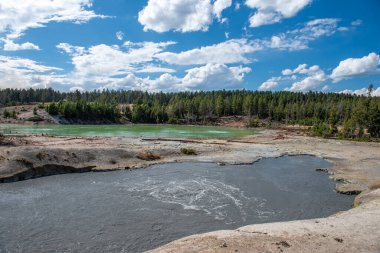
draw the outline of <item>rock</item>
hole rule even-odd
[[[281,241],[277,243],[276,244],[276,245],[281,246],[288,248],[291,246],[287,241]]]

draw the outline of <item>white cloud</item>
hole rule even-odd
[[[338,31],[345,32],[351,30],[347,27],[340,27],[339,26]]]
[[[351,24],[353,26],[358,26],[362,25],[363,21],[359,19],[352,21]]]
[[[331,89],[330,88],[328,85],[324,85],[322,88],[323,93],[324,92],[326,92]]]
[[[178,53],[168,52],[164,52],[156,55],[157,58],[163,61],[171,64],[182,65],[202,65],[210,63],[220,63],[224,64],[239,63],[248,63],[252,61],[246,56],[261,49],[261,46],[254,41],[250,41],[246,39],[232,39],[215,45],[207,46],[186,51]]]
[[[284,90],[297,91],[321,90],[326,90],[330,88],[324,83],[329,80],[329,76],[325,74],[325,73],[318,65],[314,65],[310,67],[306,64],[301,64],[292,70],[290,69],[285,69],[282,71],[282,75],[283,76],[269,79],[269,81],[276,81],[276,82],[285,80],[289,81],[293,81],[301,78],[301,80],[293,83],[291,87]],[[270,86],[270,83],[266,84]]]
[[[52,79],[56,76],[54,71],[59,71],[62,69],[42,65],[32,60],[23,58],[0,56],[0,88],[22,88],[37,87],[42,88],[48,86]]]
[[[370,53],[369,55],[361,58],[351,58],[341,61],[339,65],[333,70],[331,75],[327,75],[317,64],[310,67],[306,64],[301,64],[296,68],[292,70],[290,69],[284,69],[282,72],[282,77],[272,78],[262,85],[263,89],[272,85],[277,85],[275,82],[286,80],[293,80],[301,78],[301,80],[293,83],[291,87],[285,90],[298,91],[321,90],[325,91],[331,89],[325,82],[331,81],[335,83],[342,80],[364,75],[375,74],[380,73],[380,56],[375,53]],[[358,94],[364,94],[366,89],[366,88],[356,90],[344,90],[343,93]],[[376,94],[380,92],[380,88],[373,93]]]
[[[264,25],[276,23],[280,22],[283,18],[289,18],[294,16],[309,4],[310,4],[312,0],[246,0],[245,3],[250,8],[256,9],[256,13],[250,17],[250,27],[258,27]]]
[[[281,20],[281,16],[277,13],[273,12],[264,13],[266,12],[258,12],[251,16],[250,19],[250,27],[258,27],[263,25],[276,23],[280,21]]]
[[[98,80],[104,80],[110,77],[127,75],[133,73],[174,72],[174,70],[152,64],[153,61],[156,54],[162,52],[163,49],[170,45],[175,44],[175,42],[162,42],[158,43],[150,42],[146,42],[136,43],[128,41],[124,43],[124,47],[120,47],[115,45],[111,46],[103,44],[93,46],[87,49],[82,47],[78,47],[65,43],[61,43],[56,47],[67,53],[72,57],[71,61],[74,66],[74,70],[71,74],[75,80],[86,82]]]
[[[379,66],[380,64],[380,56],[375,53],[370,53],[369,55],[361,58],[349,58],[345,60],[340,62],[340,63],[332,72],[331,77],[333,80],[333,82],[338,82],[342,80],[347,79],[358,76],[367,75],[380,72]]]
[[[240,86],[245,74],[251,71],[251,68],[239,67],[228,67],[222,64],[207,64],[207,65],[187,70],[185,76],[181,78],[165,73],[155,79],[136,77],[133,73],[123,78],[116,80],[112,80],[101,88],[116,89],[135,89],[157,91],[161,90],[170,91],[197,90],[208,90],[231,89],[242,88]]]
[[[159,66],[148,64],[150,65],[144,65],[144,66],[140,68],[135,70],[134,72],[139,73],[172,73],[177,72],[173,69]]]
[[[285,69],[282,71],[282,75],[286,75],[284,76],[288,75],[292,75],[293,73],[293,71],[289,69]]]
[[[373,92],[372,91],[372,96],[380,97],[380,88],[379,86],[376,90],[375,88]]]
[[[176,42],[163,42],[159,43],[147,42],[136,43],[136,42],[125,41],[123,49],[116,46],[97,46],[91,47],[91,52],[85,51],[84,47],[75,47],[62,43],[57,47],[70,54],[79,56],[72,59],[75,66],[83,65],[83,73],[87,71],[85,66],[89,66],[88,69],[94,68],[97,71],[103,69],[116,69],[123,70],[119,74],[125,74],[135,72],[145,72],[149,73],[154,72],[165,72],[169,73],[175,71],[164,67],[155,65],[148,68],[141,68],[136,67],[136,63],[156,61],[162,61],[163,63],[177,65],[205,65],[210,63],[229,64],[241,63],[246,64],[253,61],[250,56],[256,52],[267,48],[295,50],[306,48],[309,42],[316,39],[320,36],[333,33],[337,20],[315,20],[307,23],[302,28],[286,32],[273,37],[269,40],[264,39],[260,40],[236,39],[229,40],[216,44],[193,49],[177,53],[163,50]],[[104,56],[108,54],[109,58],[103,60]],[[116,67],[117,63],[120,66]],[[91,69],[90,73],[94,72]],[[124,48],[128,49],[126,52]],[[84,60],[83,64],[80,62]]]
[[[350,94],[357,95],[361,95],[368,96],[368,88],[360,88],[362,89],[352,90],[347,89],[345,90],[339,91],[338,93]],[[380,87],[377,87],[379,88],[373,90],[371,94],[373,96],[380,97]]]
[[[211,14],[213,12],[212,7],[209,1],[201,0],[149,0],[146,7],[141,12],[140,10],[138,20],[144,27],[144,31],[153,30],[157,32],[165,32],[172,30],[184,32],[199,31],[199,30],[206,31],[213,20]]]
[[[117,39],[119,40],[123,40],[124,36],[124,33],[121,31],[117,31],[119,32],[115,32],[117,33],[115,34]]]
[[[71,92],[79,91],[80,92],[85,92],[85,89],[81,87],[77,86],[73,86],[75,87],[72,87],[68,90]]]
[[[307,76],[303,79],[297,82],[293,83],[291,87],[286,90],[295,91],[301,91],[318,90],[324,87],[325,82],[329,79],[328,75],[326,75],[324,71],[317,65],[314,65],[310,67],[309,68],[307,64],[300,64],[298,67],[293,70],[286,69],[281,72],[285,75],[305,75]]]
[[[291,91],[303,91],[318,90],[323,86],[324,86],[325,81],[328,80],[328,79],[324,72],[322,70],[321,72],[311,76],[309,76],[298,82],[293,83],[293,85],[288,89]]]
[[[4,43],[3,48],[4,51],[10,51],[27,50],[40,50],[40,48],[36,45],[30,42],[20,43],[22,44],[13,43],[15,42],[9,39],[2,39],[3,43]]]
[[[258,89],[258,90],[263,91],[271,90],[277,87],[278,85],[278,81],[282,80],[281,79],[280,77],[273,77],[271,78],[266,81],[262,83]]]
[[[221,20],[221,15],[224,9],[229,8],[232,4],[232,0],[216,0],[212,2],[209,0],[149,0],[146,6],[139,12],[138,19],[139,23],[143,25],[145,31],[151,30],[162,33],[172,30],[182,32],[204,31],[208,30],[209,25],[213,22],[214,16]]]
[[[232,3],[232,0],[216,0],[213,7],[213,11],[217,18],[220,19],[221,19],[223,10],[227,9],[227,8],[231,7]]]
[[[324,36],[331,36],[339,30],[338,24],[339,20],[337,19],[316,19],[306,23],[301,28],[288,31],[272,36],[271,40],[267,43],[267,47],[282,50],[287,50],[291,51],[298,50],[307,49],[310,42]]]
[[[250,73],[251,69],[246,67],[228,67],[223,64],[208,64],[201,67],[188,70],[186,75],[182,81],[182,85],[184,88],[196,90],[203,89],[213,89],[211,90],[220,89],[225,89],[238,88],[238,84],[243,81],[245,73]]]
[[[56,47],[66,53],[70,55],[83,55],[85,50],[85,48],[84,47],[76,46],[72,46],[71,44],[65,43],[61,43],[56,46]]]
[[[104,18],[105,16],[95,14],[94,11],[87,9],[91,7],[91,0],[37,0],[24,0],[20,1],[8,0],[2,0],[0,4],[0,33],[6,34],[4,39],[5,45],[4,50],[13,50],[38,49],[38,47],[30,42],[18,44],[14,41],[22,36],[25,31],[29,29],[43,27],[50,22],[61,22],[68,21],[76,23],[81,23],[86,22],[93,18],[99,17]]]

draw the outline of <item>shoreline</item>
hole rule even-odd
[[[336,182],[336,191],[345,194],[361,193],[355,198],[352,209],[322,219],[251,225],[235,230],[213,232],[187,237],[161,247],[151,252],[235,252],[261,252],[265,251],[274,252],[327,252],[380,252],[380,243],[376,241],[380,238],[380,196],[380,143],[370,143],[316,138],[299,135],[291,131],[264,129],[254,136],[235,138],[231,141],[216,139],[188,139],[184,138],[173,140],[143,140],[139,138],[119,137],[93,137],[89,138],[36,136],[7,136],[14,146],[0,146],[0,178],[12,177],[24,172],[25,179],[34,175],[30,172],[51,174],[56,165],[67,166],[73,172],[78,172],[82,169],[91,167],[89,171],[108,171],[118,169],[137,169],[160,163],[197,161],[224,164],[242,164],[253,163],[263,158],[273,158],[288,155],[313,155],[329,161],[333,165],[328,169],[329,177]],[[137,155],[148,152],[158,155],[161,159],[148,161],[139,159]],[[193,148],[198,152],[198,156],[188,156],[181,154],[180,148]],[[307,247],[311,245],[315,248]]]

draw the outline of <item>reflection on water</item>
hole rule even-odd
[[[59,175],[0,185],[0,252],[139,252],[150,249],[187,235],[221,229],[231,229],[250,224],[277,221],[323,217],[349,208],[353,200],[352,196],[340,195],[334,192],[334,184],[325,173],[316,172],[315,168],[328,167],[328,163],[316,157],[302,156],[262,160],[252,165],[219,166],[211,163],[193,163],[163,164],[141,170]]]

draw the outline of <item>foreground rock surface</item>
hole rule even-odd
[[[380,248],[380,234],[379,230],[380,218],[380,190],[376,190],[372,195],[371,199],[356,208],[323,219],[305,220],[245,226],[236,230],[219,231],[187,237],[173,242],[150,252],[294,252],[379,252]]]
[[[188,161],[214,162],[224,164],[252,163],[262,158],[286,155],[308,154],[318,156],[331,161],[334,165],[328,172],[333,180],[337,182],[336,188],[338,192],[346,194],[362,193],[355,199],[354,209],[323,219],[277,223],[247,226],[236,230],[211,232],[206,234],[192,236],[176,241],[152,251],[153,252],[380,252],[380,169],[380,143],[364,143],[322,139],[303,136],[294,132],[271,130],[263,130],[258,135],[239,139],[227,140],[151,139],[127,138],[118,137],[112,138],[80,138],[37,136],[7,136],[0,148],[0,182],[9,182],[54,174],[65,173],[139,168],[158,163]],[[181,153],[181,148],[195,149],[197,156],[188,156]],[[151,154],[158,158],[152,160],[139,158],[143,154]]]

